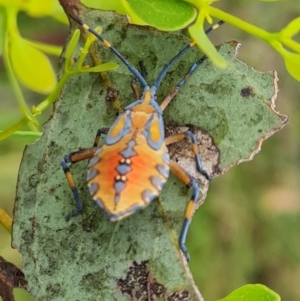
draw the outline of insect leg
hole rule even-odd
[[[83,160],[90,159],[93,157],[98,145],[101,135],[102,134],[107,134],[107,133],[109,129],[107,128],[102,128],[97,131],[97,133],[92,148],[84,149],[82,149],[78,151],[73,152],[65,156],[61,163],[62,168],[65,174],[67,180],[72,192],[75,202],[76,206],[76,210],[75,210],[68,215],[66,217],[67,222],[71,217],[76,216],[82,209],[82,203],[72,174],[69,168],[69,164],[75,163],[79,162]]]
[[[109,130],[109,128],[102,128],[98,129],[93,145],[93,147],[97,147],[101,136],[101,134],[107,134]]]
[[[207,180],[211,180],[211,176],[209,176],[207,172],[204,170],[202,162],[200,157],[198,151],[197,141],[195,135],[190,131],[186,131],[186,132],[169,136],[165,140],[165,145],[167,145],[178,142],[186,138],[188,138],[191,140],[192,144],[192,150],[195,156],[195,160],[197,169],[202,175],[206,177]]]
[[[196,62],[191,66],[189,70],[184,76],[178,83],[175,87],[173,87],[171,91],[169,93],[164,99],[160,105],[161,109],[164,110],[178,93],[187,80],[192,74],[207,58],[207,56],[203,56]]]
[[[200,193],[200,189],[195,179],[191,176],[180,166],[175,162],[171,160],[170,163],[170,169],[172,173],[186,185],[191,188],[192,188],[193,192],[190,200],[186,208],[184,221],[183,224],[179,238],[179,245],[181,250],[184,254],[188,262],[190,259],[190,257],[187,251],[187,249],[185,245],[186,238],[189,226],[191,222],[192,216],[196,208],[197,201],[199,198]]]
[[[65,217],[67,221],[72,217],[78,215],[78,214],[82,209],[82,203],[72,174],[70,170],[68,165],[72,163],[76,163],[81,161],[84,160],[92,158],[97,148],[93,146],[93,148],[84,149],[74,152],[71,153],[65,156],[61,163],[62,168],[72,192],[75,201],[76,207],[76,209]]]

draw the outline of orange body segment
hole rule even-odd
[[[112,220],[119,220],[129,215],[140,208],[146,207],[154,198],[158,196],[169,175],[169,158],[168,151],[163,142],[158,150],[156,150],[150,147],[145,132],[146,124],[149,124],[149,135],[160,135],[158,126],[159,122],[157,118],[156,114],[146,114],[142,112],[134,112],[130,114],[131,130],[126,134],[116,143],[110,145],[106,144],[95,153],[88,170],[88,185],[93,198],[99,206],[105,210]],[[123,133],[116,133],[117,136]]]

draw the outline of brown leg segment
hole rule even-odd
[[[75,210],[68,215],[66,217],[67,222],[71,217],[76,216],[82,209],[82,204],[74,179],[70,170],[68,164],[75,163],[79,162],[83,160],[90,159],[93,157],[98,145],[101,135],[102,134],[107,134],[107,133],[109,129],[107,128],[102,128],[97,131],[97,133],[92,148],[84,149],[82,149],[78,151],[73,152],[65,156],[61,163],[62,168],[64,172],[70,188],[71,188],[72,193],[76,204],[76,210]]]
[[[205,56],[203,56],[203,57],[193,64],[189,70],[184,76],[178,83],[175,87],[173,87],[171,91],[169,93],[164,99],[160,105],[161,109],[164,111],[165,109],[178,93],[187,80],[191,75],[207,57]]]
[[[135,100],[139,100],[140,98],[140,94],[138,90],[137,83],[136,85],[137,80],[135,77],[133,80],[132,78],[131,84],[130,82],[131,88],[132,89],[135,99]]]
[[[72,192],[76,205],[76,210],[75,210],[66,216],[66,220],[68,221],[71,217],[76,216],[82,209],[82,202],[81,202],[79,194],[71,172],[68,166],[68,163],[76,163],[81,161],[84,160],[92,158],[94,155],[96,149],[98,149],[94,147],[88,149],[80,150],[77,152],[73,152],[68,155],[66,155],[61,163],[62,168],[65,174],[67,180]]]

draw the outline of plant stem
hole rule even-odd
[[[9,233],[11,234],[12,226],[12,219],[7,213],[5,210],[0,208],[0,222]]]
[[[236,27],[241,29],[246,32],[250,34],[258,37],[268,42],[273,38],[271,37],[277,34],[270,33],[251,24],[246,22],[239,18],[231,15],[216,8],[211,6],[207,6],[206,8],[207,10],[212,16],[224,21],[229,24],[233,25]]]

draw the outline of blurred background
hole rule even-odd
[[[251,162],[247,162],[233,168],[223,176],[213,180],[205,204],[195,213],[188,237],[187,246],[192,258],[190,265],[195,281],[206,301],[212,301],[223,297],[235,289],[247,283],[262,283],[274,290],[286,301],[300,300],[300,165],[300,85],[287,72],[281,58],[273,49],[263,42],[228,25],[224,25],[221,30],[215,31],[211,38],[216,45],[228,40],[237,40],[242,44],[238,58],[259,71],[277,70],[279,79],[279,91],[276,110],[290,117],[290,122],[284,129],[270,138],[264,143],[261,151]],[[214,5],[234,15],[269,31],[278,31],[293,19],[300,16],[300,6],[298,0],[270,2],[222,0]],[[32,141],[25,139],[10,138],[0,142],[0,206],[12,216],[18,170],[24,146]],[[51,18],[33,19],[21,13],[18,18],[18,24],[23,36],[31,39],[59,45],[63,45],[68,33],[68,27],[59,23]],[[0,58],[0,130],[5,129],[22,116],[16,102],[4,69],[2,58]],[[0,255],[21,267],[21,255],[10,247],[10,235],[0,227]],[[37,104],[45,97],[23,90],[30,106]],[[39,118],[40,122],[46,121],[53,109],[49,108],[47,113]],[[53,65],[57,65],[57,58],[53,58]]]

